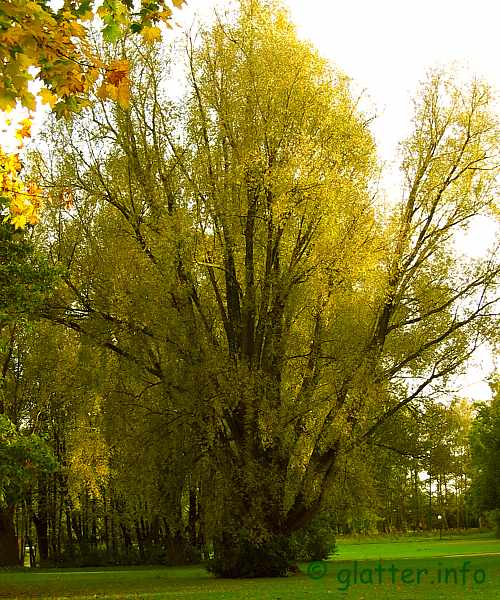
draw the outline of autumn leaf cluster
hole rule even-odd
[[[36,109],[36,96],[53,110],[58,117],[67,117],[90,103],[89,94],[94,91],[101,100],[111,99],[127,109],[129,101],[129,65],[126,59],[112,61],[108,64],[96,56],[88,41],[89,27],[100,20],[104,41],[114,42],[125,32],[140,33],[146,42],[151,43],[161,40],[160,22],[169,27],[173,11],[164,0],[140,3],[137,7],[127,0],[104,0],[97,9],[91,0],[66,1],[60,10],[54,9],[43,0],[0,0],[0,111],[8,112],[20,105],[32,112]],[[42,203],[42,191],[35,182],[23,182],[21,175],[21,162],[18,154],[7,153],[0,146],[0,214],[17,229],[24,229],[27,224],[34,225],[39,221],[39,213]],[[22,148],[26,138],[30,137],[31,119],[24,119],[15,135]],[[36,95],[29,86],[35,80],[42,84]],[[172,0],[173,7],[180,8],[185,0]]]
[[[40,218],[40,211],[43,205],[43,191],[35,181],[24,181],[21,175],[22,169],[22,164],[18,153],[6,153],[0,146],[0,209],[4,214],[3,218],[4,222],[9,222],[17,229],[24,229],[27,224],[32,225],[37,224]],[[31,135],[31,118],[23,119],[16,133],[16,137],[19,142],[19,151],[23,147],[25,139]]]
[[[37,95],[60,116],[66,116],[88,104],[88,95],[100,78],[105,78],[100,90],[100,95],[117,100],[126,105],[125,85],[127,81],[128,66],[122,62],[118,65],[106,64],[95,56],[88,42],[89,27],[100,20],[104,41],[114,42],[127,30],[140,34],[149,42],[161,39],[160,22],[170,26],[173,11],[164,0],[139,4],[138,12],[133,12],[132,3],[125,0],[105,0],[96,11],[91,0],[65,2],[61,10],[54,10],[43,1],[1,0],[0,8],[0,110],[10,110],[19,103],[30,110],[36,109],[36,99],[28,84],[36,78],[43,86]],[[185,0],[173,0],[173,6],[181,7]]]

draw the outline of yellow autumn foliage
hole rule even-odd
[[[90,103],[88,98],[102,75],[105,80],[96,92],[99,98],[115,100],[122,108],[129,108],[129,66],[125,59],[106,65],[94,54],[87,39],[88,30],[86,24],[98,14],[103,24],[103,36],[106,41],[114,42],[125,29],[142,30],[143,39],[150,42],[161,40],[161,30],[154,24],[162,22],[168,25],[172,15],[172,9],[162,0],[155,4],[142,5],[142,10],[132,13],[124,1],[105,2],[94,12],[91,0],[67,3],[59,10],[55,10],[42,0],[0,0],[0,62],[2,69],[0,80],[0,111],[10,111],[20,104],[32,112],[36,109],[36,97],[29,89],[29,83],[36,79],[42,84],[37,95],[42,102],[50,107],[58,117],[66,117]],[[20,165],[12,167],[16,159],[1,149],[0,160],[0,209],[17,230],[38,222],[41,203],[30,194],[20,177]],[[31,119],[25,119],[14,136],[22,144],[31,134]],[[173,0],[173,5],[179,9],[185,0]]]
[[[34,182],[25,183],[20,176],[22,166],[18,154],[6,153],[0,148],[0,207],[4,207],[8,211],[3,220],[10,222],[17,229],[24,229],[27,224],[34,225],[40,220],[40,211],[43,205],[43,190]],[[25,135],[29,135],[29,130],[32,122],[27,118],[22,124],[21,132]]]
[[[64,3],[63,8],[55,11],[41,0],[30,1],[18,0],[0,0],[0,13],[2,24],[0,31],[0,59],[3,75],[0,79],[0,110],[11,110],[19,103],[33,111],[36,107],[35,96],[27,89],[30,81],[37,78],[44,85],[37,95],[61,116],[68,114],[82,106],[100,76],[114,68],[102,64],[92,51],[87,39],[88,33],[87,22],[93,21],[96,14],[101,18],[103,35],[106,41],[113,42],[127,29],[134,31],[142,30],[143,39],[154,41],[161,39],[161,33],[156,24],[162,22],[169,25],[173,12],[164,0],[154,4],[140,3],[137,11],[132,12],[125,1],[104,2],[95,12],[89,0],[81,0],[71,3]],[[129,104],[123,85],[119,91],[112,91],[111,87],[106,88],[119,103]],[[173,6],[180,9],[184,0],[174,0]]]
[[[110,474],[109,463],[109,449],[104,436],[99,427],[100,407],[101,397],[97,396],[76,416],[75,426],[70,436],[69,443],[68,472],[68,481],[71,493],[77,502],[78,494],[84,489],[89,490],[94,497],[100,497],[102,486],[108,479]]]

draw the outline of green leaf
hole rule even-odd
[[[85,14],[91,10],[92,8],[92,4],[91,0],[83,0],[83,1],[75,12],[76,15],[81,16]]]
[[[114,22],[109,22],[103,30],[103,36],[105,41],[112,43],[118,40],[121,34],[120,28],[118,24]]]

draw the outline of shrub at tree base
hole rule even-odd
[[[50,566],[94,567],[113,566],[150,565],[171,565],[167,559],[165,549],[159,546],[148,549],[146,553],[140,554],[139,550],[135,548],[129,548],[119,553],[112,555],[104,548],[77,548],[73,545],[67,547],[62,555],[58,559],[51,562]]]
[[[276,535],[264,542],[259,543],[250,538],[249,532],[243,529],[235,533],[225,533],[222,539],[214,542],[214,558],[209,561],[207,565],[208,571],[222,577],[263,577],[286,576],[296,561],[326,560],[335,550],[335,536],[331,516],[327,514],[320,514],[308,526],[288,536],[284,535]]]
[[[124,548],[119,547],[112,551],[104,545],[89,544],[87,541],[66,543],[59,555],[52,555],[51,560],[43,566],[62,566],[89,567],[112,566],[153,565],[179,566],[197,564],[201,562],[200,550],[192,545],[180,535],[169,537],[165,536],[162,540],[156,543],[144,543],[140,545],[134,544]]]
[[[487,511],[485,514],[488,523],[490,527],[495,530],[495,536],[500,539],[500,508],[495,510]]]
[[[335,531],[331,516],[327,513],[318,515],[308,526],[294,533],[291,538],[291,542],[295,560],[302,561],[312,561],[325,560],[336,551]]]
[[[289,536],[278,535],[265,542],[257,543],[249,538],[247,531],[243,530],[238,533],[225,533],[223,538],[214,542],[214,558],[207,563],[207,570],[215,575],[228,578],[255,577],[267,577],[286,576],[289,567],[294,561],[293,551]]]
[[[496,531],[496,536],[500,538],[500,405],[500,381],[496,379],[489,383],[493,393],[492,403],[479,403],[477,415],[473,423],[470,435],[471,451],[473,470],[472,482],[470,491],[472,504],[479,513],[485,513],[488,519]]]

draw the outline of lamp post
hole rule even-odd
[[[437,518],[439,522],[440,540],[442,540],[442,515],[438,514],[440,515],[437,515]]]

